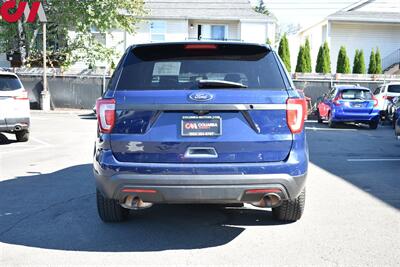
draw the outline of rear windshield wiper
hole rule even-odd
[[[248,86],[241,83],[231,82],[232,81],[216,80],[199,80],[198,83],[199,88],[248,88]]]

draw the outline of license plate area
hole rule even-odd
[[[203,136],[210,136],[210,137],[222,135],[222,120],[220,116],[183,116],[181,122],[181,135],[184,136],[200,137]]]

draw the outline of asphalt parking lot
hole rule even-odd
[[[95,190],[91,167],[93,146],[97,123],[86,111],[80,112],[32,113],[32,139],[27,143],[16,143],[11,135],[0,135],[0,265],[106,265],[230,265],[307,265],[330,266],[340,265],[367,266],[400,266],[400,142],[394,138],[393,130],[387,125],[376,130],[355,126],[344,126],[337,129],[329,129],[324,125],[308,122],[307,127],[311,164],[309,172],[305,216],[297,223],[283,224],[274,221],[269,211],[251,207],[223,209],[215,206],[187,205],[159,205],[131,217],[130,221],[120,224],[103,224],[97,216],[95,200]]]

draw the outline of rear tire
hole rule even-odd
[[[29,131],[27,130],[23,130],[21,131],[15,132],[16,138],[18,142],[27,142],[29,139]]]
[[[369,128],[372,129],[377,129],[379,122],[377,121],[372,121],[370,122],[369,123]]]
[[[297,198],[293,200],[286,200],[282,202],[281,206],[272,209],[272,213],[274,218],[281,221],[292,222],[299,220],[301,218],[304,211],[305,201],[305,189],[303,189],[303,190]]]
[[[99,216],[101,220],[107,223],[111,223],[122,222],[128,219],[129,210],[122,207],[117,200],[111,199],[106,198],[99,190],[96,190],[97,206]]]
[[[336,123],[332,121],[332,116],[330,112],[328,115],[328,127],[330,128],[334,128],[336,127]]]

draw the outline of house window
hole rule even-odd
[[[151,42],[152,41],[156,41],[154,42],[161,41],[165,41],[166,29],[166,22],[164,21],[152,21],[150,25]]]
[[[227,25],[209,25],[205,24],[203,25],[199,25],[198,28],[198,39],[209,40],[226,40],[227,38]]]
[[[216,40],[224,40],[226,35],[226,26],[224,25],[211,25],[211,39]]]

